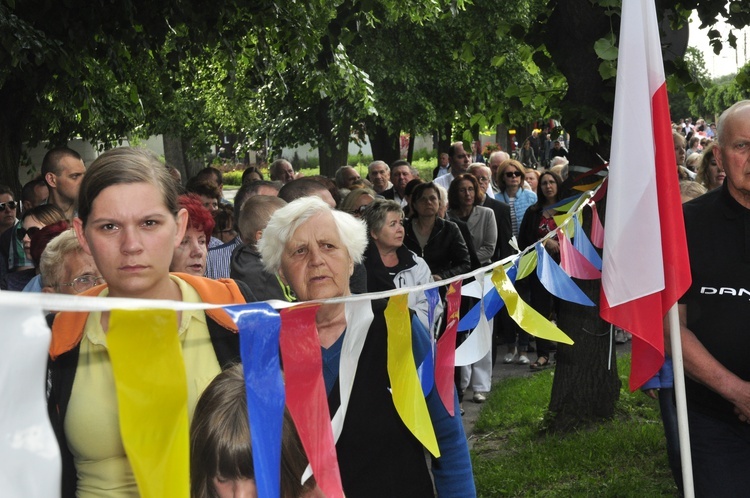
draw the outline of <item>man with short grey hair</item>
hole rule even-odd
[[[269,167],[270,180],[274,181],[278,181],[285,184],[295,179],[295,175],[294,170],[290,162],[285,159],[276,159]]]
[[[377,194],[383,194],[383,192],[393,187],[393,186],[390,180],[390,168],[384,161],[376,160],[371,163],[368,167],[368,180],[372,183],[373,189]]]
[[[476,163],[469,166],[468,173],[477,179],[479,186],[479,191],[476,195],[479,197],[481,206],[492,209],[495,215],[495,219],[498,234],[495,252],[492,259],[493,261],[497,261],[514,253],[509,241],[513,237],[510,206],[506,203],[488,196],[487,192],[490,187],[490,179],[491,171],[489,167],[480,163]]]
[[[345,165],[347,166],[340,166],[335,173],[335,180],[337,188],[342,189],[351,189],[351,187],[356,181],[361,179],[359,172],[355,168],[351,166]]]
[[[750,364],[747,360],[750,343],[747,325],[750,320],[750,301],[747,296],[750,278],[750,146],[750,99],[732,105],[719,118],[717,146],[713,150],[718,167],[726,172],[726,178],[722,186],[684,204],[683,208],[692,284],[680,300],[678,306],[684,366],[691,448],[696,496],[745,496],[750,488],[750,474],[747,470],[750,463]]]
[[[395,200],[400,203],[402,207],[406,207],[405,191],[406,185],[412,180],[419,177],[418,172],[406,160],[399,160],[394,162],[391,168],[391,182],[393,186],[382,194],[384,198]]]

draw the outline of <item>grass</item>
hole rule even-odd
[[[624,383],[614,419],[574,433],[564,435],[544,433],[545,415],[549,402],[554,370],[549,370],[527,378],[508,379],[495,386],[475,425],[475,441],[472,456],[478,495],[482,497],[535,496],[647,497],[656,496],[678,496],[668,466],[663,431],[657,403],[640,392],[630,393],[627,389],[627,373],[629,369],[629,356],[620,356],[618,360],[619,374]]]
[[[419,157],[414,160],[412,164],[419,172],[421,178],[428,181],[432,179],[432,171],[436,164],[435,158],[430,156],[431,152],[423,150],[415,151],[415,157]],[[367,167],[372,161],[371,156],[350,155],[348,164],[354,167],[359,172],[361,177],[366,177],[368,173]],[[225,186],[235,186],[239,187],[241,184],[242,169],[223,172],[223,181]],[[298,166],[301,165],[302,169],[295,168],[296,171],[300,171],[305,176],[309,176],[318,175],[320,171],[316,161],[297,161]],[[265,177],[268,178],[268,171],[264,167],[262,171]]]

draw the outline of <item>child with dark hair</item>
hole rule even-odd
[[[258,497],[254,477],[252,449],[242,365],[236,365],[220,373],[208,386],[197,403],[190,433],[191,498],[222,498],[226,496]],[[312,477],[302,486],[301,479],[308,462],[290,415],[285,411],[282,435],[281,464],[281,498],[323,498],[322,493]]]

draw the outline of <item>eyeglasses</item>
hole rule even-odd
[[[61,286],[67,286],[71,287],[78,293],[83,292],[97,285],[106,283],[106,280],[101,276],[96,277],[92,275],[82,275],[71,282],[59,284]]]
[[[469,188],[462,188],[458,189],[458,192],[462,194],[470,193],[474,193],[475,191],[476,190],[472,187],[467,187]]]
[[[369,204],[365,204],[365,205],[360,206],[357,208],[350,211],[350,214],[362,216],[365,213],[369,206]]]
[[[26,229],[21,226],[20,225],[17,229],[17,236],[18,240],[23,240],[27,234],[30,238],[41,229],[38,227],[31,227],[27,229]]]
[[[17,207],[18,203],[14,201],[7,201],[9,202],[0,203],[0,211],[5,211],[6,207],[10,209],[11,210],[15,210]]]
[[[505,172],[505,177],[508,178],[518,177],[522,176],[522,173],[518,171],[515,171],[511,172]]]

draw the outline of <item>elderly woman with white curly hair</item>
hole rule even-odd
[[[442,457],[434,459],[430,470],[425,459],[423,446],[401,421],[394,405],[387,368],[387,330],[384,315],[386,300],[372,300],[370,315],[365,319],[348,314],[344,303],[324,303],[317,312],[316,325],[322,350],[323,370],[330,412],[335,414],[340,403],[339,365],[345,334],[357,334],[368,328],[355,373],[342,430],[336,445],[339,464],[345,495],[359,497],[405,496],[414,497],[435,497],[435,487],[439,496],[471,497],[476,495],[467,444],[460,417],[451,417],[442,405],[435,389],[426,397]],[[300,301],[318,300],[350,295],[349,280],[354,264],[361,261],[368,240],[365,224],[346,213],[335,211],[316,197],[305,197],[292,202],[274,213],[258,245],[266,270],[277,273],[292,289]],[[413,330],[415,356],[419,365],[426,351],[417,351],[426,337],[424,330]]]

